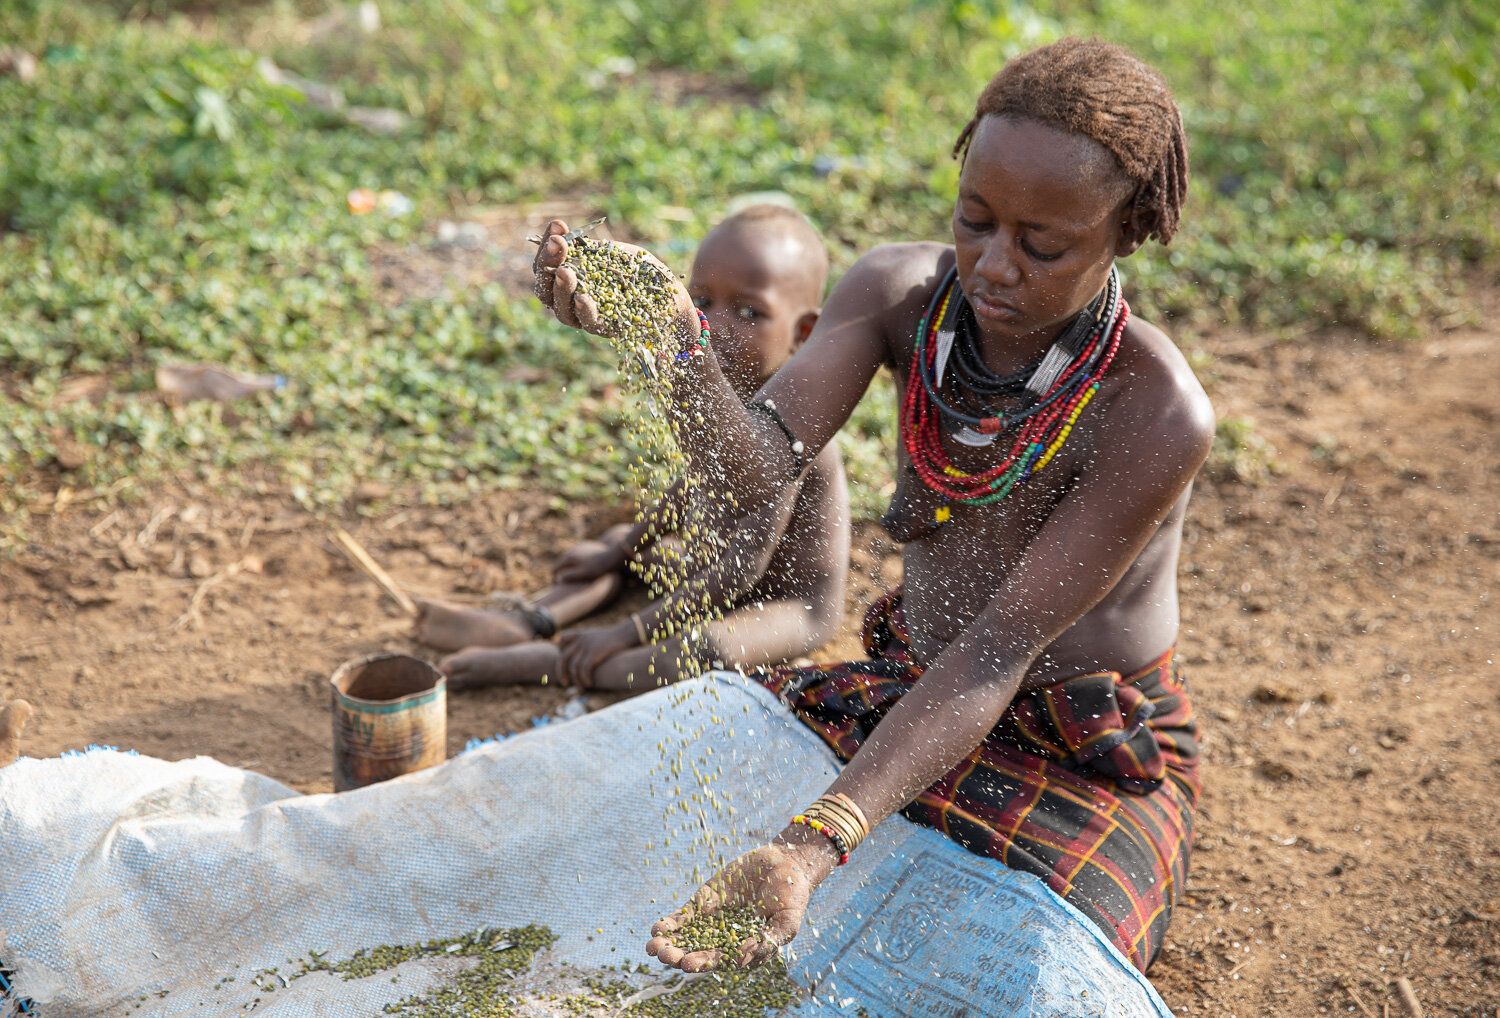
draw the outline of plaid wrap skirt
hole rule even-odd
[[[1144,971],[1159,952],[1173,909],[1186,884],[1194,811],[1199,793],[1197,730],[1186,688],[1170,652],[1128,677],[1112,671],[1081,675],[1015,698],[995,728],[965,759],[901,811],[910,820],[936,828],[967,849],[1038,877],[1098,925],[1132,964]],[[898,587],[868,611],[862,636],[871,660],[807,668],[778,668],[752,676],[777,695],[844,760],[850,759],[886,713],[918,680],[923,670],[911,657]]]

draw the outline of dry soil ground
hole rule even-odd
[[[1460,330],[1396,348],[1328,334],[1279,343],[1228,331],[1205,342],[1203,374],[1221,415],[1252,418],[1281,468],[1261,486],[1205,479],[1194,497],[1184,558],[1182,652],[1205,728],[1205,792],[1191,885],[1152,978],[1179,1015],[1405,1014],[1393,980],[1409,977],[1428,1015],[1500,1015],[1500,762],[1495,599],[1500,578],[1500,430],[1494,398],[1500,334]],[[36,507],[33,545],[0,564],[0,700],[23,696],[38,707],[23,750],[38,757],[103,743],[172,759],[207,754],[313,792],[330,788],[329,675],[342,660],[384,648],[412,651],[404,620],[339,553],[326,526],[283,497],[229,498],[178,488],[120,508],[82,497]],[[481,600],[487,591],[541,586],[551,552],[624,516],[622,510],[583,505],[561,514],[543,495],[505,493],[454,509],[402,506],[342,521],[411,590]],[[474,737],[520,728],[566,700],[562,689],[461,692],[450,697],[450,751]],[[893,548],[868,526],[858,533],[848,620],[900,571]],[[822,657],[853,652],[848,633]]]

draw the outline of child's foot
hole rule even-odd
[[[422,599],[415,599],[420,613],[413,624],[413,635],[419,642],[442,651],[455,651],[471,647],[504,647],[533,640],[537,637],[527,620],[520,613],[483,611]]]
[[[21,732],[32,711],[31,705],[22,699],[6,703],[0,702],[0,769],[16,761],[19,754]]]
[[[437,665],[447,677],[449,690],[499,685],[540,683],[545,680],[560,680],[560,656],[556,645],[547,641],[533,641],[514,646],[500,648],[484,647],[470,647],[442,659]]]

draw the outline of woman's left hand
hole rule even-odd
[[[698,972],[720,967],[727,961],[742,968],[763,965],[798,934],[812,891],[830,872],[836,860],[827,841],[818,835],[823,844],[804,838],[807,828],[794,828],[780,836],[775,843],[754,850],[730,862],[695,893],[686,907],[654,924],[645,950],[663,963],[686,972]],[[738,955],[726,959],[723,952],[715,950],[687,953],[674,944],[670,936],[695,915],[730,908],[748,908],[765,919],[765,930],[759,939],[748,939],[740,945]]]
[[[562,676],[567,683],[591,689],[595,670],[603,661],[637,645],[638,641],[633,626],[627,625],[565,632],[558,639]]]
[[[566,262],[569,244],[563,238],[567,231],[567,223],[553,219],[544,228],[533,266],[535,276],[534,291],[539,300],[562,324],[602,336],[611,335],[614,330],[600,319],[597,306],[592,298],[580,292],[577,273]],[[613,245],[628,254],[641,256],[656,268],[669,285],[677,314],[687,335],[696,337],[698,330],[694,304],[684,285],[668,267],[648,251],[630,244],[609,241]]]

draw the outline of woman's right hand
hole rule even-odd
[[[605,337],[611,336],[610,328],[600,318],[594,301],[585,294],[578,293],[578,276],[566,262],[568,245],[561,237],[568,232],[567,223],[554,219],[545,226],[534,262],[534,291],[542,303],[563,324]],[[639,253],[655,265],[673,285],[679,318],[695,336],[697,331],[693,302],[679,279],[651,253],[637,246],[610,241],[628,253]]]
[[[728,964],[743,968],[763,965],[798,934],[813,890],[829,875],[838,857],[825,837],[801,826],[788,828],[770,844],[751,851],[731,861],[695,893],[686,907],[654,924],[645,951],[663,963],[689,973],[705,971]],[[743,941],[734,957],[717,950],[686,952],[673,942],[673,934],[697,914],[744,907],[758,914],[766,926],[760,937]]]

